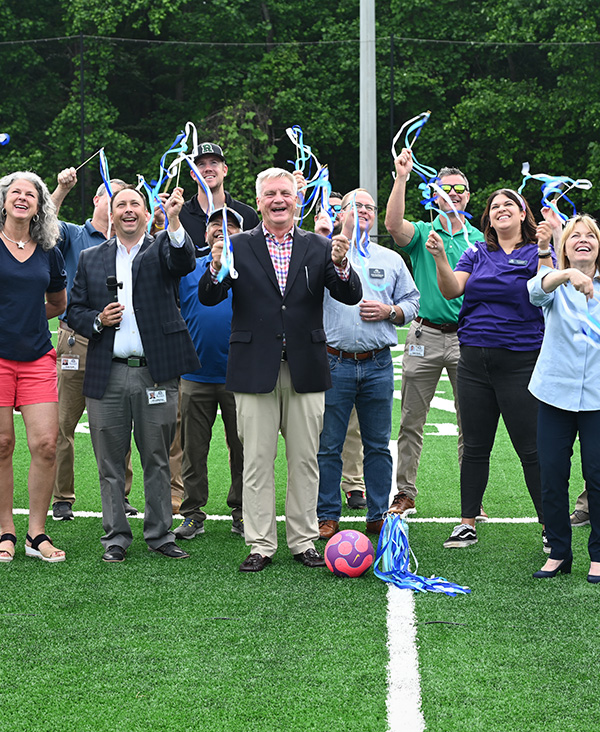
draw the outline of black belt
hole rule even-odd
[[[147,359],[143,356],[131,356],[127,358],[113,357],[112,361],[118,363],[124,364],[130,367],[143,367],[147,366]]]
[[[422,318],[416,318],[415,323],[431,328],[441,331],[443,333],[453,333],[457,332],[458,328],[458,323],[441,323],[443,324],[434,323],[426,319]]]
[[[360,360],[365,360],[372,357],[378,353],[385,351],[387,347],[376,349],[370,351],[354,353],[350,352],[345,352],[327,345],[327,352],[335,356],[347,359]]]

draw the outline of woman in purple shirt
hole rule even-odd
[[[444,547],[463,547],[477,543],[475,524],[489,476],[489,463],[500,414],[504,421],[513,445],[521,461],[526,483],[539,520],[543,524],[540,479],[536,443],[537,403],[527,388],[543,339],[543,317],[541,311],[529,302],[527,282],[543,263],[552,266],[551,225],[545,221],[537,226],[529,206],[519,194],[509,189],[500,189],[489,197],[482,219],[485,241],[465,251],[453,272],[448,262],[439,236],[432,230],[426,245],[436,262],[438,284],[444,297],[451,299],[464,295],[464,303],[460,312],[458,333],[461,349],[457,372],[458,398],[464,441],[464,449],[461,467],[461,524],[455,527]],[[543,531],[544,550],[549,551]]]

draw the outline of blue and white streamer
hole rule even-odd
[[[401,589],[410,589],[417,592],[430,592],[441,593],[453,596],[457,594],[467,594],[471,592],[469,588],[452,583],[441,577],[426,578],[412,573],[409,568],[411,553],[415,561],[418,570],[418,563],[410,548],[408,537],[408,526],[405,520],[398,514],[393,515],[389,514],[385,518],[379,539],[374,566],[374,574],[385,582],[390,583]]]

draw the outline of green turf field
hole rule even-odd
[[[404,730],[405,705],[397,704],[387,713],[388,680],[387,587],[370,572],[358,580],[337,579],[326,570],[310,570],[293,561],[285,546],[284,525],[279,523],[280,548],[272,565],[258,575],[243,575],[236,569],[248,550],[226,520],[207,520],[205,534],[184,544],[193,558],[178,563],[148,552],[142,538],[142,521],[133,518],[134,542],[123,565],[102,564],[101,519],[78,516],[73,522],[48,522],[47,529],[58,547],[66,549],[67,562],[53,565],[24,557],[25,514],[16,518],[19,543],[13,563],[0,565],[1,627],[0,729],[4,732],[194,730],[249,732],[329,730],[334,732]],[[532,523],[492,523],[478,526],[479,544],[464,550],[445,550],[442,546],[454,523],[412,522],[409,536],[423,575],[437,574],[473,589],[469,596],[417,595],[415,605],[423,714],[427,729],[436,732],[526,730],[549,732],[599,729],[592,682],[597,672],[597,589],[586,582],[588,528],[574,530],[574,574],[543,582],[533,580],[530,574],[544,563],[539,525]],[[459,510],[458,475],[449,382],[442,381],[437,406],[430,413],[419,480],[418,519],[457,517]],[[534,513],[514,453],[503,428],[499,432],[484,506],[492,518],[532,517]],[[85,424],[76,436],[76,511],[100,511],[98,477]],[[228,469],[222,427],[217,423],[210,458],[210,515],[226,515]],[[16,415],[15,509],[27,509],[26,476],[28,458],[21,418]],[[141,470],[135,455],[132,505],[143,507]],[[278,513],[283,514],[285,469],[280,450],[278,461]],[[574,461],[573,499],[580,487],[580,466]],[[364,514],[344,510],[360,530]],[[396,400],[393,437],[398,433],[400,404]],[[402,352],[397,349],[398,387]]]

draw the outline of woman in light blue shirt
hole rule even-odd
[[[592,583],[600,583],[600,450],[597,445],[600,426],[600,231],[594,219],[584,214],[570,219],[563,232],[558,271],[544,267],[528,282],[531,304],[542,307],[545,320],[545,333],[541,351],[528,389],[539,399],[538,424],[538,449],[542,487],[542,501],[548,540],[551,547],[550,557],[542,568],[532,575],[536,578],[551,578],[560,572],[571,573],[572,558],[568,492],[572,452],[575,439],[579,433],[583,474],[588,489],[591,530],[588,548],[591,562],[587,580]]]

